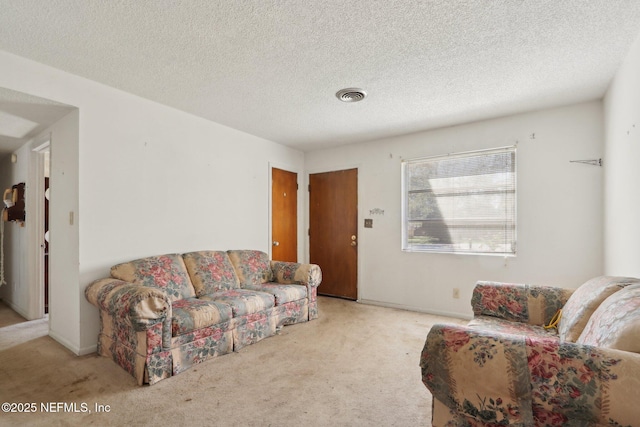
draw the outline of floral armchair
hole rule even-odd
[[[474,319],[466,326],[439,324],[430,329],[421,357],[422,380],[433,395],[433,426],[616,426],[640,426],[640,406],[637,399],[640,383],[640,280],[631,278],[599,277],[587,282],[575,291],[559,288],[485,282],[478,282],[472,297]],[[561,307],[562,313],[557,329],[543,327]]]

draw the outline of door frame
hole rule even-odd
[[[44,217],[45,213],[44,202],[44,160],[45,152],[50,151],[52,136],[49,132],[46,136],[39,138],[32,143],[29,150],[28,187],[25,210],[32,220],[27,221],[27,235],[28,293],[28,310],[29,319],[38,319],[45,316],[44,281],[45,268],[44,263]],[[49,304],[49,314],[51,314],[51,304]]]
[[[366,243],[365,233],[363,233],[364,228],[361,223],[363,218],[362,207],[363,181],[362,177],[364,173],[365,168],[362,163],[348,163],[333,167],[329,166],[313,168],[305,172],[305,181],[304,185],[305,193],[305,229],[304,234],[305,262],[309,262],[310,256],[310,244],[308,231],[310,227],[310,197],[308,189],[310,180],[309,176],[315,174],[322,173],[335,172],[352,169],[356,169],[358,178],[357,183],[357,227],[358,245],[356,246],[357,254],[357,264],[356,268],[357,274],[356,286],[357,290],[357,297],[356,302],[363,301],[361,281],[362,275],[361,267],[363,264],[363,252],[361,249],[362,245]]]
[[[274,168],[294,173],[297,175],[298,183],[296,216],[297,214],[297,257],[299,264],[304,259],[305,253],[304,246],[306,234],[305,231],[305,223],[303,215],[304,203],[303,197],[301,196],[302,192],[306,187],[302,181],[305,179],[304,172],[298,168],[291,165],[277,162],[269,161],[268,166],[268,239],[267,243],[269,259],[272,259],[272,244],[273,240],[272,231],[273,222],[272,213],[273,206],[272,197],[272,169]]]

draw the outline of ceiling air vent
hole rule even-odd
[[[368,95],[364,90],[357,88],[346,88],[348,89],[343,89],[337,92],[336,95],[337,98],[344,102],[357,102],[362,100]]]

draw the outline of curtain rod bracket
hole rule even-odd
[[[583,160],[573,160],[569,162],[571,163],[578,163],[596,166],[602,166],[602,160],[600,157],[599,159]]]

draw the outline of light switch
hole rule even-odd
[[[365,219],[364,222],[364,227],[367,228],[372,228],[373,226],[373,220],[371,219]]]

